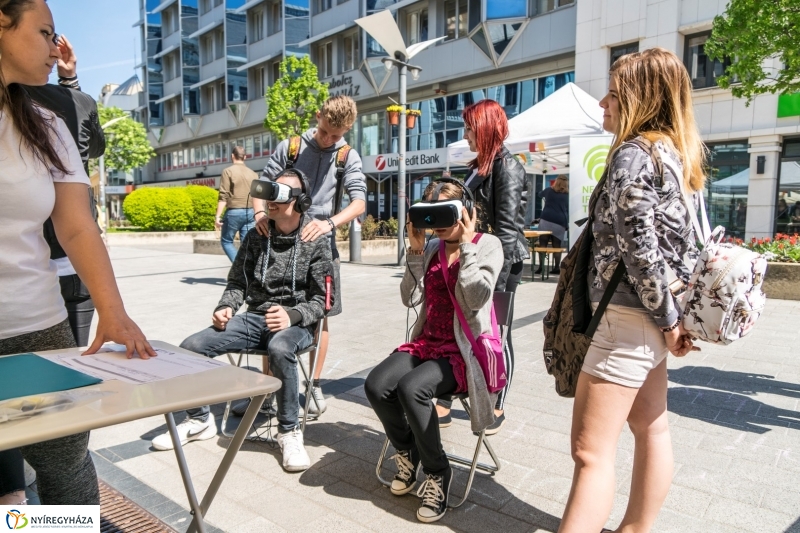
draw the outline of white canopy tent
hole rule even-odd
[[[733,194],[740,195],[747,194],[748,190],[750,175],[750,168],[723,179],[713,182],[710,186],[711,192],[715,194]],[[791,162],[783,162],[781,166],[780,187],[780,192],[785,193],[789,193],[800,191],[800,162],[793,161]]]
[[[569,160],[569,143],[572,136],[604,133],[602,126],[602,111],[597,100],[573,83],[569,83],[527,110],[509,121],[509,136],[505,143],[510,152],[519,155],[529,173],[543,174],[547,173],[568,172]],[[448,164],[464,164],[475,158],[476,154],[470,151],[466,141],[462,140],[448,145]]]

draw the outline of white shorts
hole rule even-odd
[[[590,375],[631,388],[641,388],[650,371],[663,362],[669,353],[664,336],[646,309],[637,309],[614,304],[609,304],[599,324],[585,358],[582,370]],[[593,310],[597,307],[598,303],[592,303]]]

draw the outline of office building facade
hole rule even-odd
[[[759,96],[749,107],[715,84],[723,65],[709,60],[702,51],[714,17],[725,9],[726,1],[682,0],[340,0],[140,0],[143,57],[141,77],[147,89],[136,115],[147,125],[158,156],[144,172],[143,185],[217,184],[222,169],[229,164],[231,146],[244,145],[250,166],[258,171],[278,142],[262,126],[266,110],[263,94],[278,76],[278,65],[287,54],[310,55],[332,94],[350,94],[359,105],[359,118],[347,139],[362,155],[368,180],[368,214],[385,219],[397,213],[396,126],[388,125],[385,107],[398,95],[397,71],[387,71],[379,59],[386,54],[375,41],[355,24],[354,19],[390,8],[408,45],[438,37],[444,39],[415,56],[412,62],[423,68],[417,80],[408,79],[408,102],[423,113],[414,129],[408,130],[408,199],[417,199],[426,184],[446,169],[446,145],[463,137],[462,108],[485,97],[499,101],[511,119],[571,80],[598,99],[605,94],[610,63],[622,54],[658,45],[672,50],[685,60],[695,87],[696,115],[710,152],[708,199],[713,223],[723,224],[735,236],[767,236],[776,231],[793,231],[795,211],[800,226],[800,168],[800,117],[778,117],[779,96]],[[547,185],[541,177],[530,176],[531,194]],[[539,208],[534,200],[528,217],[535,217]],[[455,176],[465,169],[452,168]]]

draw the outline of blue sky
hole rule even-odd
[[[138,0],[47,0],[53,13],[57,33],[65,34],[74,46],[78,60],[78,73],[83,91],[96,99],[104,83],[122,83],[134,74],[134,53],[137,64],[140,60],[139,29],[131,27],[139,19]],[[55,69],[51,82],[56,82]]]

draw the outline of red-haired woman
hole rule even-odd
[[[515,292],[522,275],[524,259],[529,258],[528,247],[524,234],[524,219],[528,200],[523,194],[525,186],[525,169],[510,153],[503,144],[509,133],[507,117],[502,107],[495,100],[485,99],[465,108],[462,114],[464,125],[464,139],[468,142],[470,150],[477,153],[477,157],[469,165],[472,172],[465,182],[474,195],[479,215],[479,232],[494,234],[503,244],[504,263],[495,287],[496,291]],[[505,420],[504,405],[511,382],[514,365],[513,349],[509,330],[506,358],[507,385],[498,396],[495,412],[497,421],[486,429],[486,435],[497,434]],[[439,400],[437,407],[441,427],[446,427],[451,421],[449,411],[450,403]]]

